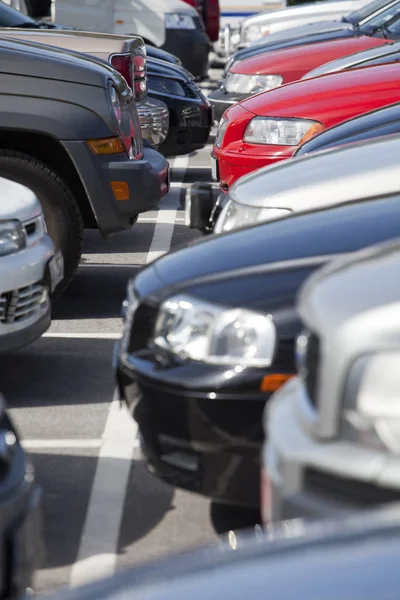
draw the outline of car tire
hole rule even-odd
[[[81,212],[72,192],[56,172],[42,162],[26,154],[12,150],[0,149],[0,175],[8,178],[29,188],[36,194],[42,205],[47,228],[56,250],[60,250],[64,260],[64,278],[57,286],[53,294],[53,299],[59,296],[66,288],[72,279],[81,259],[84,226]]]

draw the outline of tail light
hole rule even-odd
[[[134,92],[136,101],[141,101],[146,99],[147,95],[147,80],[146,57],[139,55],[131,55],[129,52],[124,54],[115,54],[110,57],[110,61],[112,65],[126,80],[128,84]]]

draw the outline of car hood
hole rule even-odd
[[[284,22],[288,20],[310,17],[311,24],[314,16],[327,15],[325,20],[329,23],[336,19],[332,19],[328,16],[336,12],[340,12],[344,14],[352,12],[368,2],[356,2],[353,0],[340,0],[334,1],[307,3],[306,5],[294,6],[272,12],[270,11],[264,11],[246,19],[243,23],[246,27],[254,24],[263,23],[273,23]],[[259,40],[255,40],[251,45],[258,43],[263,43]]]
[[[17,219],[23,222],[33,219],[42,213],[41,205],[35,194],[28,188],[22,185],[7,179],[0,177],[0,194],[1,198],[0,207],[0,220],[11,219]]]
[[[291,29],[284,30],[268,36],[271,40],[258,46],[246,48],[235,52],[231,58],[231,60],[237,61],[271,51],[286,48],[300,46],[306,44],[316,43],[333,39],[352,37],[357,35],[357,31],[348,23],[345,28],[337,28],[325,31],[316,31],[307,35],[300,35],[302,36],[288,34],[281,38],[272,41],[272,36],[279,36],[282,34],[287,34]],[[319,24],[315,22],[315,27]]]
[[[400,152],[400,135],[396,136],[321,152],[305,157],[294,158],[256,171],[239,179],[232,187],[229,193],[231,199],[235,202],[259,208],[281,208],[296,212],[306,210],[319,209],[332,205],[388,194],[400,193],[400,181],[398,175],[398,167]],[[340,179],[336,177],[340,172]]]
[[[387,44],[387,40],[366,36],[360,36],[346,39],[332,40],[315,44],[310,44],[297,47],[273,51],[235,63],[230,70],[234,73],[253,74],[278,74],[284,77],[284,81],[294,81],[311,70],[327,62],[353,53]]]
[[[285,117],[295,117],[315,120],[320,122],[327,128],[335,124],[380,107],[388,105],[400,100],[400,70],[398,65],[389,64],[335,73],[313,79],[301,81],[286,85],[276,89],[256,95],[241,102],[239,106],[258,116]],[[235,105],[225,113],[229,119],[229,112],[233,110],[239,105]]]
[[[9,73],[34,78],[43,78],[74,83],[104,87],[107,75],[112,79],[123,80],[111,66],[100,60],[60,48],[30,42],[0,39],[0,73]]]
[[[364,140],[369,140],[381,136],[400,133],[400,103],[395,104],[366,114],[347,121],[331,128],[310,140],[301,146],[295,156],[300,156],[312,152],[339,146],[339,145]]]
[[[300,25],[286,29],[285,30],[270,34],[266,38],[253,41],[249,44],[249,48],[252,48],[266,45],[277,42],[298,38],[305,36],[321,33],[341,30],[352,29],[352,24],[339,20],[327,20],[325,21],[320,21],[313,23]]]

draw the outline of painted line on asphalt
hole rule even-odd
[[[72,567],[69,584],[73,587],[114,574],[116,568],[119,533],[134,450],[137,446],[137,426],[125,408],[121,408],[119,400],[115,396],[110,406],[97,463],[96,473],[93,482],[84,526],[80,542],[77,560]]]
[[[24,449],[28,450],[57,449],[83,449],[100,448],[103,443],[103,439],[27,439],[22,441],[22,445]],[[140,448],[140,441],[137,439],[133,439],[133,448]]]
[[[70,576],[70,585],[74,587],[94,580],[112,575],[116,570],[119,535],[132,461],[134,453],[139,444],[137,423],[133,420],[126,409],[122,409],[115,393],[109,412],[98,457],[96,471],[92,486],[90,498],[76,562],[72,568]],[[147,264],[170,249],[180,197],[176,194],[172,194],[163,201],[162,207],[170,210],[159,210],[155,224],[153,236],[146,260]],[[183,182],[189,157],[175,157],[173,166],[181,169],[180,180]]]
[[[43,338],[67,338],[74,339],[99,339],[116,340],[121,338],[121,332],[117,333],[112,333],[92,332],[88,333],[68,332],[47,332],[42,335]]]
[[[167,200],[169,211],[159,211],[155,225],[153,236],[149,251],[146,260],[146,264],[150,263],[170,250],[172,238],[176,221],[177,212],[180,206],[179,201],[179,197],[171,196]],[[174,159],[172,169],[179,169],[179,174],[177,178],[180,182],[181,188],[189,162],[188,156],[179,156]]]

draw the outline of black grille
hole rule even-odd
[[[392,489],[380,487],[371,483],[361,482],[357,480],[342,477],[322,472],[318,470],[309,468],[305,472],[304,485],[306,490],[316,495],[325,497],[332,501],[356,507],[373,506],[386,503],[395,502],[400,500],[400,492]]]
[[[308,395],[313,406],[317,406],[317,386],[318,378],[319,356],[319,342],[318,337],[314,334],[309,334],[305,359],[304,370],[303,376]]]

